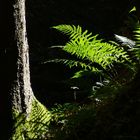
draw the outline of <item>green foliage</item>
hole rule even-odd
[[[45,140],[45,137],[47,137],[47,134],[48,126],[50,122],[51,117],[51,113],[38,101],[35,99],[32,104],[32,110],[30,115],[29,118],[26,118],[26,116],[24,116],[24,114],[19,113],[15,111],[14,112],[15,125],[14,126],[12,140],[23,140],[27,139],[28,140],[32,139],[37,140],[35,139],[40,140],[44,139]]]
[[[81,89],[85,91],[92,92],[94,86],[95,88],[97,82],[103,83],[104,80],[108,80],[121,85],[125,84],[130,81],[134,77],[135,71],[135,67],[128,52],[122,47],[121,47],[116,43],[112,41],[107,42],[102,39],[99,39],[99,36],[88,32],[88,30],[83,31],[81,27],[78,25],[79,26],[69,25],[59,25],[57,26],[51,27],[61,32],[66,35],[68,35],[70,39],[65,45],[66,46],[55,46],[49,47],[53,49],[58,48],[63,51],[69,54],[71,56],[64,58],[58,58],[46,61],[49,62],[61,63],[72,68],[77,68],[75,73],[74,74],[68,82],[73,86],[77,86]]]
[[[49,132],[51,136],[52,134],[52,136],[58,132],[66,125],[67,125],[68,119],[72,116],[76,115],[81,109],[82,107],[77,104],[67,103],[63,104],[64,105],[59,104],[55,105],[50,111],[52,115],[49,127]]]
[[[13,113],[14,123],[14,129],[13,134],[11,140],[14,140],[19,139],[20,140],[24,140],[25,136],[24,133],[25,135],[24,131],[25,133],[25,117],[26,119],[25,115],[20,113],[13,109]]]
[[[138,24],[134,32],[135,35],[134,35],[136,42],[136,47],[131,50],[135,52],[137,57],[140,59],[140,24]]]
[[[63,127],[61,126],[65,126],[69,117],[77,113],[81,108],[81,107],[75,104],[66,103],[63,105],[58,104],[50,110],[50,111],[45,108],[40,102],[35,99],[33,102],[32,106],[32,110],[31,114],[28,119],[24,114],[19,113],[15,110],[13,110],[13,113],[15,122],[13,130],[13,134],[11,138],[11,140],[46,140],[51,139],[53,138],[55,133]]]
[[[49,62],[62,63],[71,68],[74,67],[78,68],[78,69],[75,73],[72,78],[74,79],[79,78],[81,78],[85,76],[85,72],[87,74],[96,73],[99,77],[103,77],[109,79],[116,79],[113,81],[115,81],[120,84],[121,84],[119,78],[121,78],[121,74],[120,76],[121,71],[119,67],[119,70],[118,67],[119,65],[123,67],[121,69],[125,69],[127,71],[133,71],[133,72],[130,72],[132,77],[129,76],[130,80],[125,75],[126,80],[125,81],[131,80],[133,76],[134,73],[134,68],[133,64],[131,60],[128,52],[124,50],[124,48],[119,46],[118,44],[112,41],[107,42],[102,39],[99,39],[98,35],[92,35],[92,33],[88,33],[88,30],[82,31],[82,28],[78,25],[77,27],[73,25],[59,25],[57,26],[51,27],[69,36],[70,39],[68,43],[67,42],[65,46],[53,46],[50,48],[59,48],[63,51],[71,55],[70,56],[69,58],[57,58],[52,60],[48,60],[47,63]],[[95,79],[97,78],[91,77]],[[96,82],[96,81],[97,80],[93,81]]]
[[[65,118],[73,114],[79,110],[80,110],[80,107],[78,105],[69,103],[66,103],[62,105],[60,104],[56,104],[55,107],[51,108],[50,113],[51,111],[52,116],[51,121],[53,121],[54,123],[54,121],[58,122],[63,120]]]
[[[134,90],[133,92],[132,90],[131,96],[128,94],[130,89],[132,88],[129,84],[128,86],[124,88],[120,87],[121,88],[112,87],[108,86],[98,90],[98,94],[97,98],[101,99],[103,98],[107,98],[107,100],[101,101],[102,102],[96,100],[91,103],[87,105],[83,106],[73,114],[68,117],[63,118],[64,119],[66,118],[66,121],[60,126],[56,128],[55,128],[53,140],[93,140],[91,139],[98,140],[104,140],[109,139],[113,140],[118,139],[118,140],[125,139],[134,139],[138,140],[139,138],[139,132],[140,128],[138,124],[139,120],[139,115],[136,113],[140,113],[139,108],[138,110],[137,105],[140,105],[135,102],[139,100],[139,93],[135,94]],[[66,109],[69,113],[70,115],[71,111],[66,107],[64,110]],[[110,99],[108,98],[111,94],[112,97]],[[113,96],[115,92],[117,96]],[[60,109],[56,110],[62,112],[59,110]],[[137,97],[134,96],[137,95]],[[63,106],[59,107],[60,108]]]
[[[99,83],[103,84],[103,87],[108,85],[112,88],[107,87],[107,88],[103,90],[104,95],[102,94],[101,93],[100,99],[107,98],[107,96],[111,96],[115,93],[117,92],[113,91],[118,88],[120,86],[124,85],[128,83],[133,79],[136,72],[135,62],[131,60],[133,56],[129,51],[124,48],[120,46],[115,42],[111,41],[107,42],[102,39],[100,39],[98,35],[92,35],[94,34],[88,32],[88,30],[83,31],[81,27],[78,25],[79,26],[69,25],[59,25],[57,26],[51,27],[61,32],[66,35],[68,35],[70,40],[63,46],[55,46],[49,47],[53,49],[58,48],[62,51],[67,52],[65,53],[69,54],[68,57],[64,58],[58,58],[46,61],[49,62],[61,63],[72,68],[76,68],[75,71],[74,75],[67,81],[66,81],[69,85],[74,86],[78,86],[81,92],[79,92],[81,96],[86,97],[91,95],[91,97],[95,98],[97,93],[96,90],[98,90],[102,87],[97,85],[97,83]],[[107,95],[107,90],[112,90],[112,94]],[[104,81],[108,81],[108,83],[104,84]],[[88,96],[83,96],[81,94],[85,95],[86,94]]]
[[[121,48],[110,43],[105,42],[104,43],[102,39],[97,39],[98,35],[93,36],[92,33],[88,33],[88,30],[84,31],[81,30],[83,29],[79,26],[69,25],[59,25],[52,28],[54,28],[65,34],[70,36],[70,41],[63,47],[61,47],[61,49],[71,54],[71,55],[75,55],[77,58],[81,60],[82,61],[77,61],[79,62],[69,59],[59,59],[59,63],[60,61],[63,62],[63,63],[68,65],[71,67],[79,65],[83,68],[87,68],[87,67],[93,71],[94,71],[101,70],[95,66],[91,65],[91,63],[96,63],[100,65],[103,69],[107,69],[107,67],[111,67],[114,61],[115,62],[120,62],[129,61],[129,59],[127,53]],[[88,60],[89,62],[90,63],[86,63],[82,60]],[[58,62],[58,58],[56,61]]]
[[[67,118],[67,122],[61,127],[61,132],[60,129],[56,132],[54,139],[55,140],[81,140],[86,139],[87,135],[90,131],[92,128],[95,121],[95,119],[94,119],[96,115],[95,108],[92,106],[83,106],[79,109],[81,110],[77,110],[76,113],[75,113],[71,115]],[[70,113],[73,111],[69,110],[69,114]]]

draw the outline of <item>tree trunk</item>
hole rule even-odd
[[[27,38],[25,12],[25,0],[15,0],[14,8],[15,34],[15,39],[17,50],[17,71],[16,78],[13,84],[11,94],[12,100],[12,104],[13,108],[11,109],[15,109],[19,113],[23,113],[28,117],[30,113],[32,104],[32,101],[34,97],[34,94],[33,94],[30,82],[30,78],[29,61],[29,50]]]
[[[8,94],[8,110],[7,108],[4,110],[8,111],[8,133],[7,133],[5,128],[4,130],[10,139],[16,140],[29,139],[34,139],[34,137],[43,136],[47,132],[45,127],[50,118],[50,115],[48,115],[48,111],[35,97],[32,91],[30,80],[29,57],[29,48],[27,38],[26,26],[25,5],[25,0],[12,0],[8,1],[10,12],[9,14],[10,16],[8,20],[10,23],[8,26],[8,42],[10,43],[8,46],[4,45],[2,49],[3,55],[2,59],[5,61],[2,65],[2,72],[0,72],[0,74],[4,77],[0,79],[4,84],[5,85],[1,87],[5,91],[1,94],[3,99],[3,96],[4,98],[7,92]],[[0,120],[0,127],[2,126],[3,127],[7,121],[5,118],[5,115],[3,115],[3,119]],[[4,114],[5,112],[4,111],[0,109],[0,113]],[[1,139],[6,139],[7,135],[3,135],[4,138],[0,138]],[[38,120],[41,120],[40,124],[38,124]],[[36,126],[39,125],[39,127],[32,128],[34,127],[32,126]],[[40,134],[40,130],[41,128],[42,135]],[[41,116],[38,112],[42,112]],[[14,120],[13,122],[12,116],[13,114]],[[42,119],[42,115],[43,117],[45,119]],[[42,129],[44,130],[42,133]]]

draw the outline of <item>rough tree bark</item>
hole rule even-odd
[[[33,94],[30,82],[30,78],[29,59],[29,48],[27,38],[26,25],[25,6],[25,0],[15,0],[15,4],[13,5],[14,9],[14,15],[15,33],[15,39],[17,50],[17,66],[16,70],[17,70],[16,78],[13,84],[11,93],[12,101],[12,105],[13,109],[14,109],[20,113],[23,113],[28,117],[30,113],[31,109],[32,101],[34,97],[34,94]]]
[[[33,99],[35,99],[34,95],[32,91],[30,80],[29,58],[29,48],[27,38],[26,26],[25,5],[25,0],[11,0],[9,3],[10,14],[9,19],[10,23],[8,27],[9,33],[9,46],[5,48],[5,55],[6,61],[4,67],[7,76],[5,84],[6,84],[6,92],[8,92],[8,104],[9,108],[8,109],[12,113],[8,113],[8,119],[10,119],[10,121],[8,121],[10,126],[8,128],[8,137],[11,138],[13,131],[13,120],[9,117],[12,117],[11,114],[16,115],[13,113],[22,114],[28,118],[30,114],[32,107],[32,103]],[[12,116],[15,117],[17,116]]]
[[[30,125],[36,125],[35,122],[29,121],[33,119],[32,118],[34,113],[38,114],[38,109],[39,111],[41,110],[46,119],[42,120],[43,124],[46,124],[48,120],[49,120],[47,115],[48,111],[47,110],[35,97],[32,90],[30,80],[29,56],[29,48],[27,38],[26,24],[25,5],[25,0],[11,0],[7,2],[10,10],[8,20],[10,23],[8,26],[8,42],[9,42],[8,46],[3,46],[3,55],[2,59],[6,61],[4,63],[2,66],[2,73],[0,71],[0,74],[3,74],[3,76],[2,81],[0,77],[0,79],[4,84],[5,85],[1,88],[5,90],[2,95],[2,97],[6,95],[5,93],[8,93],[8,110],[7,108],[4,110],[8,111],[8,134],[6,129],[4,129],[4,130],[10,139],[12,138],[13,140],[18,139],[26,139],[27,136],[28,137],[34,138],[37,132],[35,132],[40,130],[36,129],[30,129]],[[5,121],[7,124],[7,120],[5,118],[4,122],[0,122],[0,126],[5,127]],[[36,116],[34,121],[39,120],[41,119],[40,115]],[[0,138],[0,140],[3,139],[7,139],[7,135],[4,135],[4,138]],[[46,127],[44,127],[44,131],[41,136],[46,132]],[[5,112],[2,110],[0,110],[0,113],[4,114]],[[34,111],[34,108],[38,108],[36,109]],[[3,114],[3,118],[5,117]],[[3,72],[5,73],[4,75]]]

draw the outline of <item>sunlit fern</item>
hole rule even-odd
[[[140,59],[140,25],[139,23],[136,27],[136,28],[134,32],[135,36],[134,34],[136,42],[136,47],[132,49],[136,52],[136,56]]]
[[[108,69],[108,68],[112,68],[114,62],[116,62],[121,63],[125,61],[130,61],[129,57],[125,51],[121,48],[111,43],[106,42],[101,39],[98,39],[98,35],[92,35],[92,33],[88,33],[88,30],[82,31],[82,28],[78,25],[79,26],[69,25],[59,25],[57,26],[51,27],[69,36],[70,37],[70,41],[64,46],[55,46],[70,54],[73,56],[76,56],[77,59],[67,58],[69,59],[55,59],[47,61],[48,62],[55,62],[64,63],[64,64],[69,66],[70,67],[75,67],[79,66],[80,67],[84,70],[88,70],[87,69],[91,71],[97,72]],[[55,48],[54,46],[51,48]]]
[[[27,119],[23,114],[15,113],[14,117],[15,119],[15,123],[13,131],[13,134],[11,140],[31,140],[29,139],[38,140],[43,140],[47,139],[47,136],[48,128],[51,118],[51,114],[40,102],[35,99],[34,101],[33,101],[31,114],[29,118]],[[15,110],[14,112],[16,112]]]

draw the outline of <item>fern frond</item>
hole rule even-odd
[[[95,70],[96,72],[99,71],[98,68],[95,67],[89,63],[88,64],[78,60],[66,59],[52,59],[54,60],[49,60],[43,63],[59,63],[66,64],[64,65],[71,67],[69,68],[76,67],[80,67],[84,70],[90,70],[94,72]]]
[[[137,45],[138,46],[140,47],[140,26],[139,24],[136,28],[135,32],[134,30],[135,36],[135,37]]]
[[[62,49],[67,52],[73,55],[76,55],[78,58],[83,59],[87,59],[93,62],[99,63],[103,68],[105,68],[113,62],[122,62],[125,60],[129,61],[129,58],[127,54],[123,49],[109,43],[105,42],[104,43],[102,39],[97,39],[97,36],[99,35],[92,36],[92,33],[88,33],[88,31],[87,30],[82,33],[82,28],[78,25],[77,27],[73,25],[59,25],[54,27],[52,27],[70,36],[70,40]]]
[[[31,129],[28,129],[28,136],[31,138],[29,139],[38,138],[39,135],[43,135],[41,136],[45,135],[47,130],[48,130],[48,126],[50,122],[51,118],[51,113],[47,110],[45,106],[42,105],[39,101],[35,100],[34,101],[32,106],[32,110],[31,115],[29,119],[29,120],[26,121],[28,122],[27,125],[29,127],[26,127]]]
[[[48,130],[48,126],[50,122],[51,118],[51,113],[36,99],[35,98],[32,104],[32,110],[30,115],[28,119],[22,114],[16,113],[15,117],[16,123],[15,123],[13,135],[11,139],[13,140],[17,140],[32,139],[39,139],[37,140],[43,139],[44,135],[45,137]]]
[[[136,58],[137,56],[140,60],[140,24],[138,24],[134,32],[135,35],[134,35],[136,42],[136,47],[132,49],[135,51],[136,55]]]
[[[102,75],[102,71],[95,71],[85,70],[81,70],[76,72],[75,72],[72,78],[71,76],[71,79],[79,78],[86,77],[90,75],[92,75],[96,73],[96,74],[101,75]],[[93,79],[93,76],[92,77]]]
[[[76,36],[79,37],[77,36],[81,36],[82,32],[82,28],[79,26],[75,27],[77,26],[71,25],[73,26],[69,25],[64,25],[66,24],[62,25],[54,26],[52,28],[56,29],[63,33],[67,35],[70,35],[70,38],[76,38]]]

